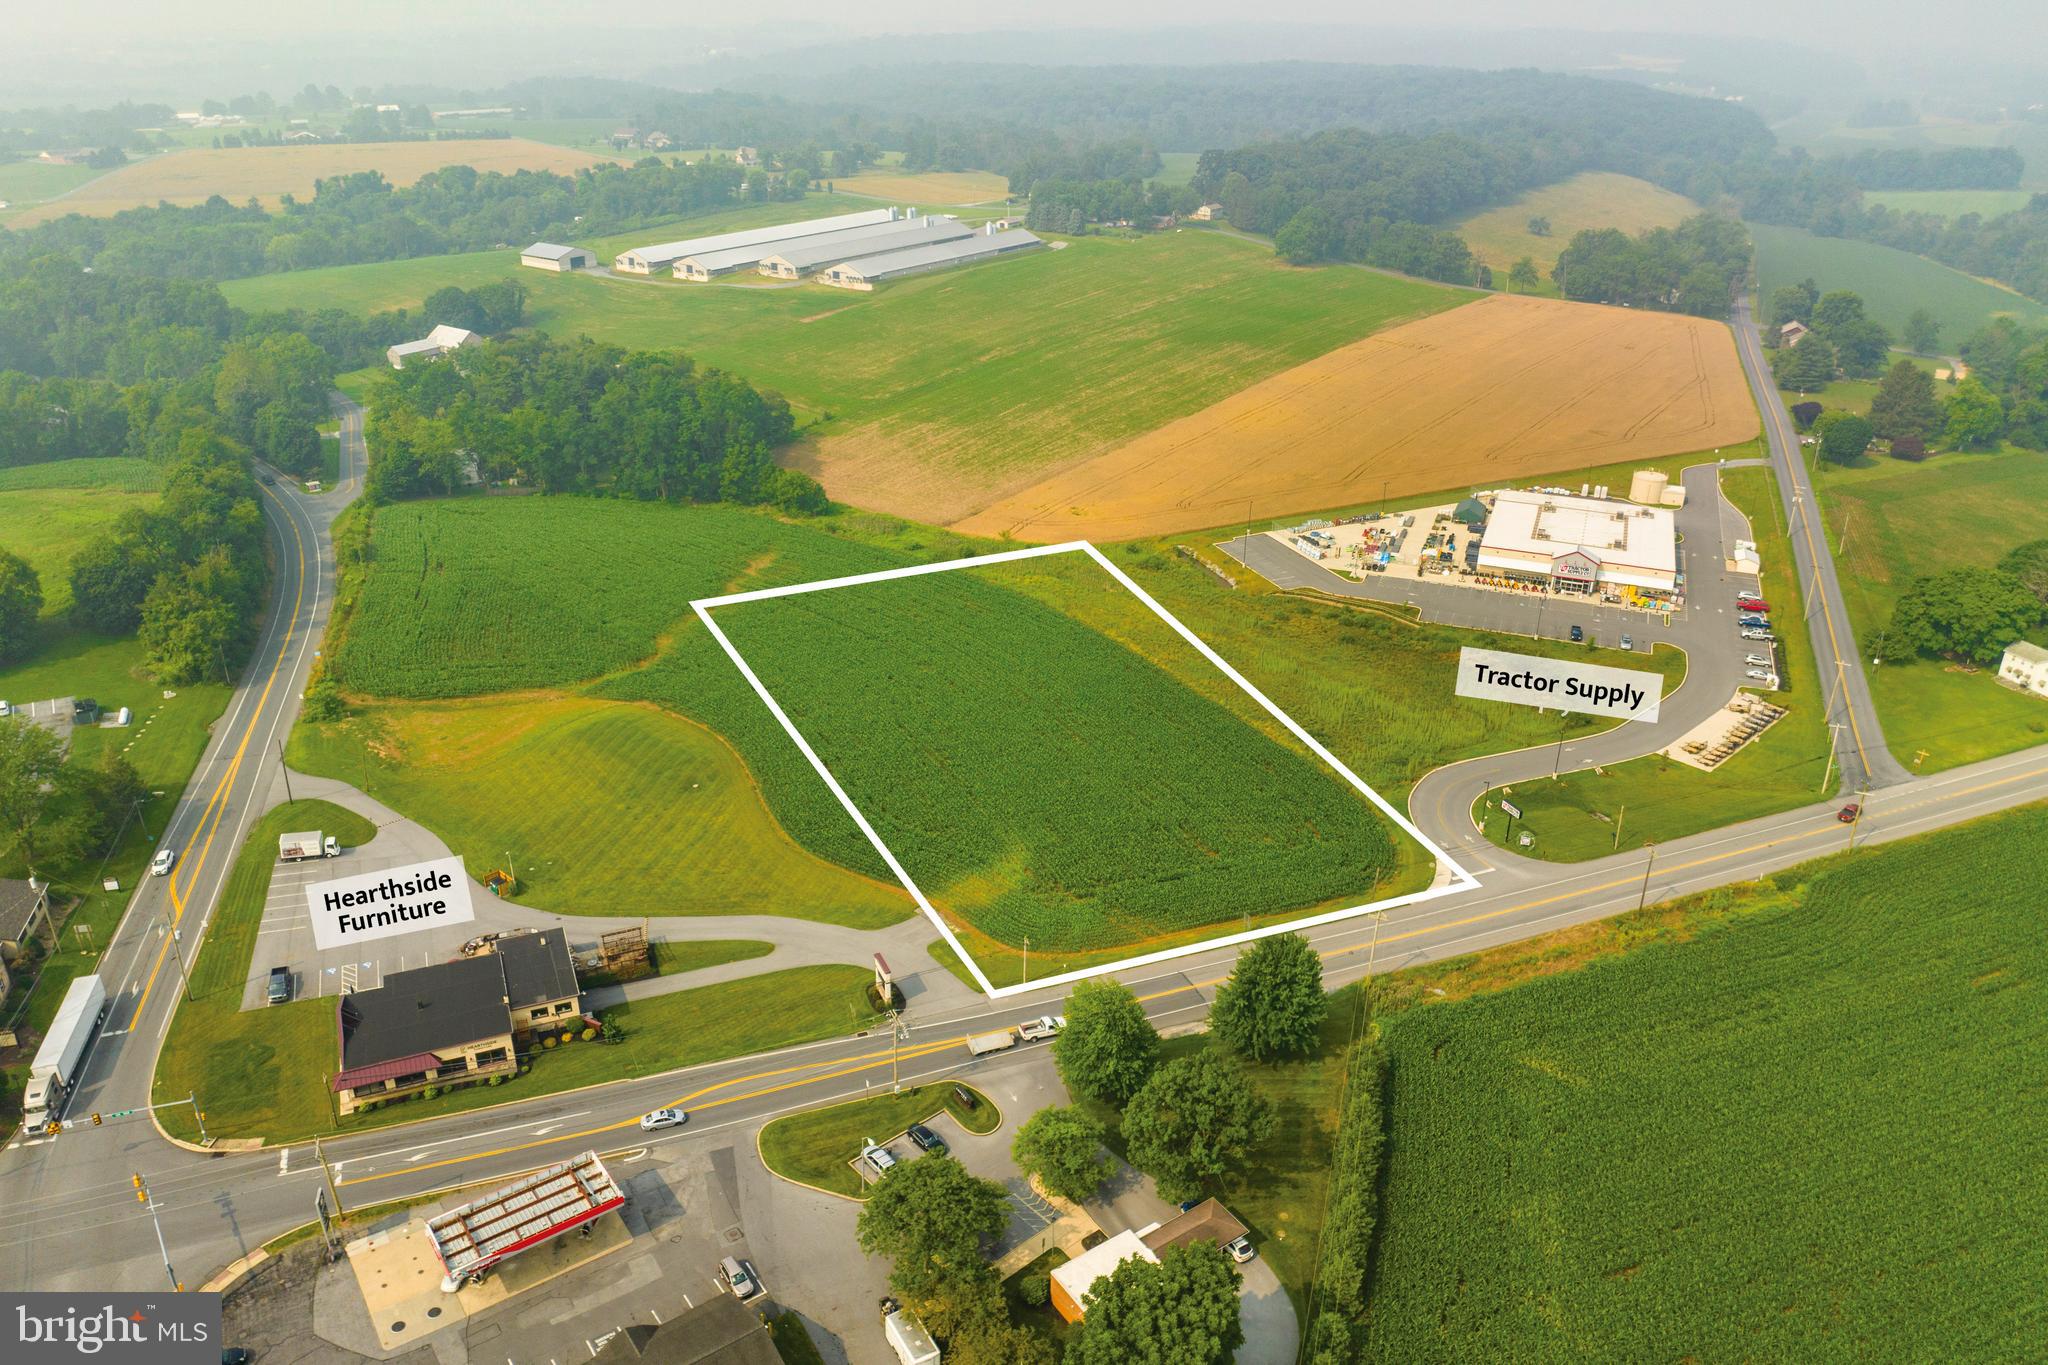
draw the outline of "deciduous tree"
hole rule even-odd
[[[0,660],[10,660],[20,656],[31,640],[44,600],[39,575],[24,559],[8,551],[0,550]]]
[[[1243,1342],[1237,1272],[1219,1247],[1206,1241],[1170,1248],[1156,1265],[1141,1258],[1127,1259],[1097,1283],[1087,1297],[1082,1324],[1067,1344],[1065,1365],[1223,1365]]]
[[[1844,411],[1830,411],[1816,421],[1813,429],[1819,440],[1818,453],[1823,460],[1838,464],[1852,463],[1864,455],[1872,439],[1872,425],[1864,418]]]
[[[41,823],[53,796],[62,768],[62,746],[50,730],[11,716],[0,720],[0,826],[13,834],[23,861],[33,870],[39,853],[49,846],[42,836]]]
[[[1322,963],[1306,939],[1298,934],[1282,934],[1257,941],[1240,955],[1229,978],[1218,992],[1210,1013],[1211,1034],[1241,1055],[1256,1061],[1309,1054],[1317,1048],[1328,1005],[1322,982]]]
[[[1163,1197],[1179,1201],[1197,1195],[1203,1182],[1216,1180],[1244,1164],[1253,1148],[1272,1134],[1275,1122],[1272,1106],[1250,1085],[1239,1063],[1213,1046],[1162,1065],[1126,1105],[1122,1125],[1131,1163],[1153,1175]]]
[[[892,1283],[903,1293],[923,1296],[942,1278],[980,1267],[982,1241],[1000,1234],[1008,1222],[1002,1185],[974,1177],[952,1156],[930,1156],[894,1167],[873,1187],[857,1221],[857,1239],[865,1253],[890,1257],[893,1263]]]
[[[1996,443],[2004,431],[2004,412],[2000,400],[1975,376],[1961,381],[1943,403],[1945,423],[1942,437],[1946,445],[1959,450],[1984,448]]]
[[[1887,371],[1872,402],[1868,418],[1876,436],[1889,440],[1911,436],[1926,441],[1942,429],[1943,419],[1931,375],[1908,360],[1900,359]]]
[[[1046,1191],[1077,1204],[1095,1196],[1109,1166],[1101,1151],[1105,1130],[1076,1106],[1042,1108],[1021,1126],[1013,1142],[1012,1155],[1019,1168],[1028,1175],[1036,1175]]]
[[[1160,1039],[1132,990],[1117,981],[1097,979],[1079,983],[1066,1004],[1068,1024],[1051,1047],[1063,1080],[1071,1091],[1123,1105],[1151,1077],[1158,1058]]]
[[[1939,344],[1940,324],[1927,309],[1919,308],[1911,313],[1903,326],[1902,338],[1907,348],[1919,354],[1928,355],[1934,354]]]

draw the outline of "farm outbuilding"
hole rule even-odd
[[[873,257],[885,253],[972,237],[974,230],[954,219],[912,216],[895,223],[864,229],[855,229],[799,241],[761,258],[758,268],[762,275],[788,280],[801,280],[812,272],[836,264]]]
[[[536,242],[521,252],[521,266],[563,272],[594,267],[597,263],[595,254],[587,249],[545,242]]]
[[[1001,232],[984,232],[959,240],[889,252],[863,260],[841,263],[821,272],[816,278],[823,283],[856,290],[870,290],[878,283],[919,273],[947,269],[1043,246],[1043,241],[1028,231],[1020,229]]]
[[[443,324],[435,326],[426,337],[415,341],[393,345],[386,350],[387,361],[393,369],[403,369],[407,361],[435,359],[462,346],[482,339],[479,334],[470,330]]]
[[[668,270],[685,258],[726,251],[733,248],[759,246],[770,249],[781,243],[848,228],[877,225],[897,220],[900,212],[894,208],[880,208],[805,221],[712,235],[630,249],[614,257],[613,268],[626,273],[652,274]]]

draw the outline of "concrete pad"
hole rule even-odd
[[[1712,771],[1740,751],[1743,746],[1759,737],[1786,714],[1785,709],[1739,689],[1727,705],[1707,717],[1683,734],[1663,751],[1666,756],[1702,771]],[[1730,751],[1716,760],[1711,752],[1723,742],[1732,743]],[[1744,736],[1741,732],[1750,721],[1761,722],[1755,733]]]
[[[614,1210],[587,1224],[588,1236],[580,1229],[523,1252],[496,1266],[482,1284],[462,1286],[455,1296],[465,1314],[475,1314],[566,1273],[625,1248],[632,1240],[632,1235],[619,1211]]]

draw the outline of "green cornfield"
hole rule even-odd
[[[1796,873],[1755,888],[1755,907],[1705,915],[1693,940],[1654,945],[1468,1001],[1408,1008],[1387,1025],[1391,1086],[1385,1195],[1369,1294],[1370,1360],[2038,1360],[2048,1335],[2048,1110],[2048,935],[2048,808],[2035,807]]]
[[[1006,585],[1016,565],[994,565],[722,607],[715,619],[926,894],[996,940],[1056,952],[1116,948],[1167,933],[1345,898],[1366,901],[1395,865],[1394,826],[1301,745],[1278,742],[1117,641]],[[1097,592],[1126,596],[1126,589],[1096,570]]]

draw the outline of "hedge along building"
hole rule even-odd
[[[824,267],[906,249],[960,240],[973,236],[975,230],[949,217],[912,216],[895,223],[803,240],[784,247],[760,260],[758,268],[761,275],[788,280],[800,280],[810,273]]]
[[[888,223],[900,217],[898,209],[889,207],[775,226],[724,233],[630,249],[613,258],[613,269],[625,273],[649,275],[672,269],[680,259],[755,245],[772,251],[779,244],[834,231]]]
[[[861,260],[842,262],[820,272],[815,278],[822,283],[857,290],[872,290],[878,283],[910,275],[952,268],[1044,246],[1042,240],[1026,230],[995,231],[992,223],[982,231],[964,239],[893,251]]]

